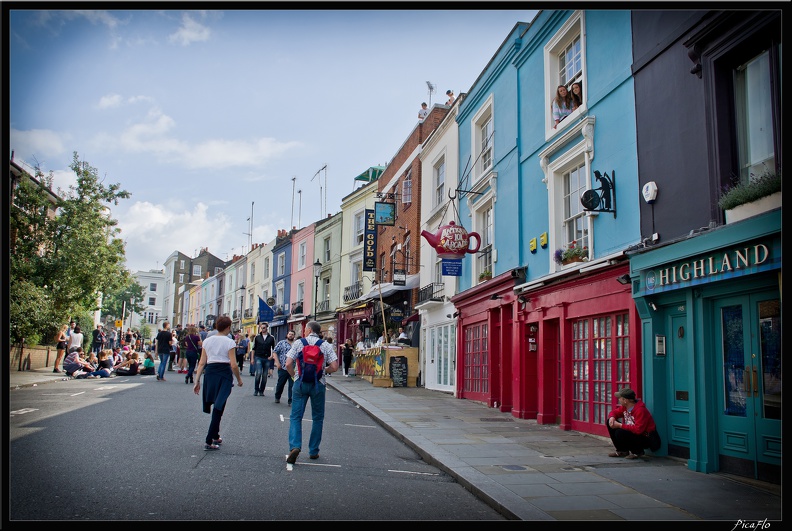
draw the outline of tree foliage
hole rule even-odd
[[[36,177],[41,185],[23,177],[14,191],[14,207],[10,212],[10,228],[16,236],[11,243],[9,262],[9,279],[12,287],[11,296],[10,334],[12,342],[38,337],[46,339],[55,332],[58,323],[66,322],[71,316],[97,310],[98,293],[110,293],[119,289],[130,276],[125,267],[125,249],[109,207],[131,196],[117,184],[105,185],[98,177],[96,168],[78,158],[75,151],[70,167],[77,177],[77,184],[58,192],[56,216],[48,216],[52,175],[44,176],[40,169],[36,167]]]
[[[102,304],[102,314],[112,316],[119,319],[126,318],[132,313],[141,314],[146,307],[144,304],[145,290],[127,270],[124,270],[120,285],[116,289],[103,295]]]

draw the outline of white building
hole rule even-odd
[[[139,314],[133,312],[123,324],[124,331],[129,327],[139,330],[144,324],[148,326],[151,333],[151,337],[145,337],[144,340],[148,340],[156,335],[159,325],[159,321],[163,313],[163,306],[166,296],[165,289],[166,285],[164,269],[154,269],[147,271],[138,271],[132,275],[143,288],[144,296],[143,304],[144,310]]]

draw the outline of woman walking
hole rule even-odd
[[[53,371],[55,373],[60,373],[61,369],[59,368],[65,354],[67,348],[68,342],[68,338],[66,332],[69,326],[65,324],[61,326],[61,328],[56,336],[57,348],[57,353]]]
[[[233,385],[233,378],[236,377],[238,387],[242,387],[243,383],[236,360],[235,350],[236,346],[235,341],[228,336],[231,326],[231,318],[227,316],[220,316],[216,322],[217,335],[207,337],[203,344],[201,357],[195,376],[194,392],[197,396],[201,390],[200,377],[205,372],[205,383],[202,398],[204,412],[212,415],[208,431],[205,440],[204,450],[218,450],[223,441],[219,434],[219,428],[226,402],[230,395]]]
[[[200,335],[197,328],[193,325],[188,327],[184,341],[186,344],[186,349],[185,354],[187,365],[185,381],[185,384],[194,383],[194,373],[200,354],[202,343]]]

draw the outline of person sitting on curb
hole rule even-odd
[[[610,457],[624,457],[628,459],[634,459],[644,455],[644,450],[650,447],[649,432],[657,429],[652,416],[643,402],[637,400],[635,392],[629,388],[623,388],[615,393],[619,406],[609,413],[606,425],[616,451],[609,454]]]
[[[85,376],[89,373],[94,371],[94,369],[82,356],[84,353],[82,347],[77,347],[74,351],[70,352],[63,361],[63,370],[68,376],[73,377]]]

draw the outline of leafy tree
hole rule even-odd
[[[146,307],[143,305],[145,292],[145,288],[138,283],[128,270],[123,270],[121,282],[118,288],[111,292],[104,294],[102,301],[102,314],[109,315],[119,319],[126,318],[132,313],[141,314]]]
[[[110,293],[120,288],[129,274],[125,268],[125,252],[123,242],[118,236],[117,221],[111,217],[109,206],[131,196],[117,184],[106,185],[97,177],[97,169],[78,159],[78,153],[74,152],[71,167],[77,177],[77,184],[57,193],[55,216],[48,215],[53,174],[45,175],[36,167],[37,182],[22,178],[14,191],[14,208],[10,212],[11,243],[9,257],[9,279],[12,286],[18,284],[11,294],[10,336],[13,343],[36,336],[46,338],[54,334],[58,324],[72,316],[96,310],[99,293]]]

